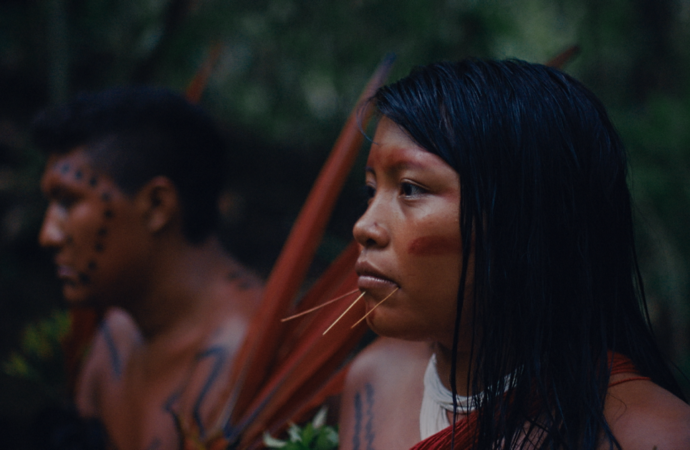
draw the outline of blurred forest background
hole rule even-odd
[[[5,436],[3,448],[21,448],[21,440],[38,410],[61,395],[61,362],[45,336],[57,336],[67,327],[50,255],[40,250],[36,242],[44,205],[38,186],[43,160],[29,141],[28,128],[32,117],[41,107],[67,99],[81,91],[135,83],[149,83],[182,91],[214,50],[219,55],[200,103],[215,116],[227,137],[233,162],[229,168],[230,182],[223,204],[223,238],[235,255],[262,274],[267,275],[320,167],[371,72],[384,56],[392,51],[397,57],[390,80],[406,75],[413,66],[439,60],[471,56],[512,57],[543,63],[575,43],[581,50],[563,69],[585,83],[604,101],[631,154],[631,185],[636,205],[640,257],[653,320],[664,350],[686,373],[690,373],[690,76],[690,0],[425,0],[309,0],[0,0],[0,432]],[[363,182],[361,157],[342,195],[312,270],[315,275],[350,241],[352,225],[365,206],[359,189]]]

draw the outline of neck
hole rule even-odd
[[[469,368],[470,370],[470,356],[469,352],[461,351],[456,354],[455,363],[455,375],[456,393],[463,396],[468,396],[471,394],[470,377]],[[447,389],[451,390],[451,368],[453,363],[452,350],[437,342],[434,346],[434,351],[436,355],[437,363],[437,368],[440,380]]]
[[[145,341],[151,342],[163,336],[167,339],[179,333],[186,334],[190,330],[206,328],[197,326],[197,322],[214,316],[204,313],[210,308],[214,308],[217,297],[210,292],[217,287],[215,282],[227,272],[227,267],[234,263],[222,249],[216,238],[211,238],[200,245],[192,245],[187,242],[169,243],[160,247],[154,270],[148,283],[149,288],[125,309],[131,314],[140,330]]]

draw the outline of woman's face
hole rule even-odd
[[[366,184],[370,197],[367,210],[354,226],[353,235],[362,248],[356,267],[360,290],[364,291],[368,311],[396,289],[395,293],[371,313],[367,319],[369,326],[380,335],[412,340],[432,340],[451,347],[462,260],[462,253],[459,220],[460,188],[458,173],[439,157],[425,150],[412,141],[400,127],[384,116],[379,123],[371,148],[366,169]],[[468,270],[468,290],[473,271]],[[469,330],[463,325],[463,334]]]

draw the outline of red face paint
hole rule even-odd
[[[461,253],[461,246],[460,241],[456,238],[437,236],[424,236],[413,240],[408,246],[408,253],[419,256],[434,256]]]
[[[383,155],[376,153],[370,153],[369,157],[367,161],[367,166],[372,167],[385,167],[387,171],[392,172],[403,170],[407,168],[419,168],[423,167],[423,163],[420,163],[415,156],[419,157],[419,155],[411,155],[408,153],[392,151]]]

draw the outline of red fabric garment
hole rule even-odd
[[[478,414],[475,410],[464,419],[458,422],[455,427],[455,448],[462,449],[468,449],[471,445],[471,430],[477,426]],[[413,446],[410,450],[445,450],[450,449],[453,430],[452,425]],[[626,373],[639,374],[631,360],[622,354],[613,354],[609,352],[609,360],[612,362],[611,375]],[[629,381],[644,379],[649,380],[648,377],[635,376],[609,384],[609,386],[616,385]]]

